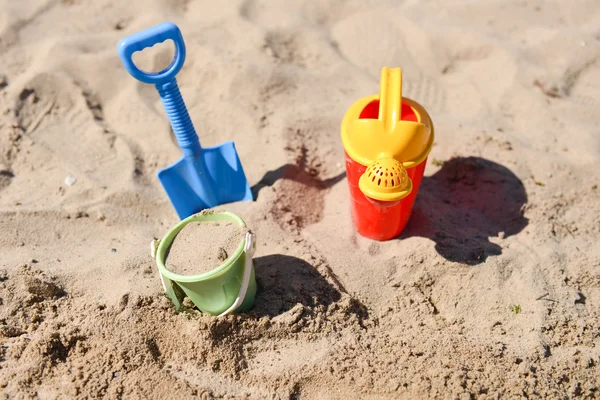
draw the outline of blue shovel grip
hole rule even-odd
[[[149,84],[154,84],[159,93],[168,118],[179,145],[186,156],[196,154],[200,151],[200,143],[192,122],[176,82],[175,76],[182,68],[185,60],[186,52],[185,46],[181,32],[175,24],[169,22],[165,22],[122,39],[118,45],[118,53],[125,68],[133,77],[142,82]],[[132,59],[132,54],[168,40],[173,40],[175,47],[175,58],[166,69],[156,73],[150,73],[142,71],[135,65]]]
[[[140,81],[149,84],[159,85],[171,81],[182,68],[186,57],[186,49],[181,32],[177,26],[170,22],[165,22],[134,34],[122,39],[119,43],[117,49],[122,62],[127,71],[135,78]],[[132,54],[170,39],[175,43],[175,55],[174,59],[168,67],[161,71],[156,73],[148,73],[140,70],[134,63],[132,59]]]
[[[198,137],[175,79],[157,88],[163,105],[178,143],[185,155],[197,155],[200,150],[200,145]]]

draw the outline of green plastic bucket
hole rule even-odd
[[[203,222],[213,221],[230,222],[242,227],[246,227],[245,222],[238,216],[232,213],[224,211],[211,211],[198,213],[183,220],[168,231],[160,241],[152,243],[152,253],[158,267],[164,290],[173,302],[177,310],[181,309],[183,300],[186,295],[202,312],[220,316],[234,312],[241,312],[249,310],[253,306],[256,292],[256,286],[254,268],[252,258],[255,248],[255,236],[252,232],[248,232],[235,251],[224,263],[212,270],[198,275],[179,275],[167,269],[164,264],[166,254],[174,239],[184,226],[192,222]]]

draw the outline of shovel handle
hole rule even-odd
[[[180,29],[174,24],[170,22],[165,22],[140,32],[131,35],[122,39],[117,46],[118,52],[125,69],[136,79],[147,84],[161,85],[173,80],[183,66],[186,55],[186,50],[183,38]],[[170,39],[173,41],[175,46],[175,55],[173,60],[168,67],[159,72],[153,73],[145,72],[139,69],[135,64],[132,59],[134,53],[163,42]]]
[[[125,68],[133,77],[142,82],[149,84],[154,84],[159,93],[168,118],[178,143],[185,156],[198,155],[201,149],[198,137],[178,87],[175,77],[183,66],[186,54],[185,44],[180,29],[174,24],[170,22],[165,22],[129,36],[121,40],[118,45],[118,53]],[[175,43],[175,56],[168,68],[156,73],[150,73],[142,71],[135,65],[132,59],[132,54],[168,40],[169,38]]]

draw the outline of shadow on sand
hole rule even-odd
[[[527,202],[527,195],[522,182],[507,168],[494,162],[476,157],[450,159],[432,176],[423,179],[410,222],[399,240],[416,236],[429,238],[434,241],[437,252],[447,260],[473,265],[484,262],[487,257],[501,254],[502,250],[497,244],[490,242],[489,238],[501,235],[507,237],[521,232],[529,222],[523,215],[523,207]],[[312,265],[296,257],[278,254],[254,258],[258,291],[253,312],[256,316],[274,317],[288,311],[298,303],[309,308],[329,305],[340,300],[342,294],[324,278]],[[275,170],[267,172],[261,181],[251,189],[256,199],[261,188],[272,185],[280,178],[290,179],[321,188],[328,188],[339,182],[345,177],[345,173],[323,181],[293,164],[287,164]]]
[[[311,265],[300,258],[278,254],[254,258],[254,262],[258,291],[255,302],[254,313],[258,316],[266,316],[273,317],[286,312],[299,303],[306,307],[313,308],[321,305],[327,306],[341,299],[341,293],[336,289]]]
[[[252,185],[251,190],[255,201],[258,197],[260,190],[267,186],[271,186],[280,179],[287,179],[301,183],[310,187],[314,187],[318,189],[326,189],[331,187],[342,180],[346,177],[346,173],[343,172],[334,177],[328,179],[322,180],[317,177],[315,173],[308,171],[300,166],[293,164],[285,164],[275,170],[268,171],[257,184]]]
[[[423,179],[409,224],[399,239],[416,236],[429,238],[434,241],[437,252],[447,260],[473,265],[484,262],[488,256],[499,255],[502,251],[501,247],[489,241],[490,237],[502,235],[506,237],[519,233],[527,226],[528,221],[523,215],[523,207],[527,202],[527,195],[521,180],[505,167],[492,161],[476,157],[459,157],[445,162],[440,170],[432,176]]]

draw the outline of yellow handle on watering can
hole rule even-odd
[[[391,69],[384,66],[381,73],[380,86],[380,100],[378,120],[383,123],[383,130],[389,133],[393,132],[397,124],[401,119],[402,89],[402,72],[400,68],[395,68]]]
[[[432,142],[432,136],[429,129],[423,122],[421,115],[417,115],[418,122],[401,120],[402,104],[402,75],[400,67],[392,69],[385,67],[382,69],[379,99],[379,115],[377,119],[365,119],[361,118],[350,121],[347,126],[347,132],[343,137],[344,146],[349,155],[356,161],[363,165],[368,166],[380,157],[392,157],[402,164],[407,163],[411,164],[421,162],[427,154]]]

